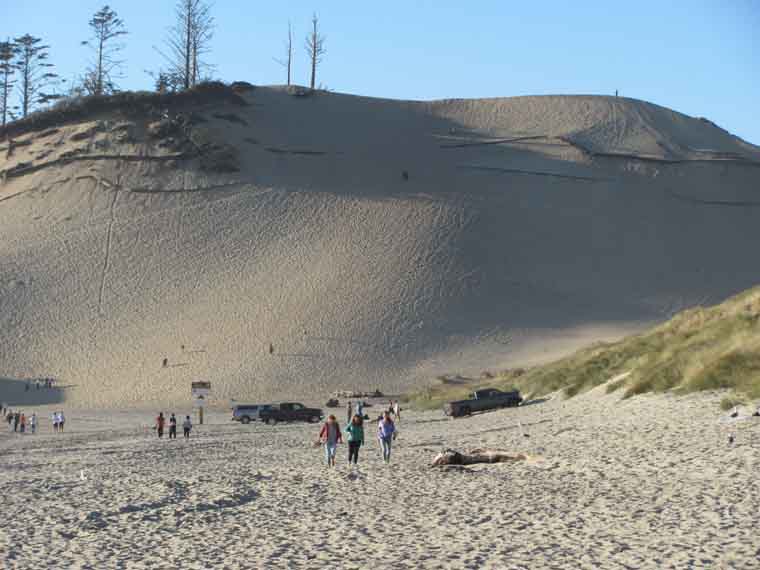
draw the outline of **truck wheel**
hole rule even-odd
[[[471,409],[468,407],[463,407],[462,410],[462,414],[460,415],[467,416],[471,415]]]
[[[274,426],[277,422],[277,421],[274,417],[271,417],[267,418],[265,423],[270,426]]]
[[[240,421],[241,421],[242,424],[249,424],[251,420],[250,417],[246,416],[243,416]]]
[[[308,418],[309,423],[316,423],[319,421],[319,417],[315,416],[312,416]]]

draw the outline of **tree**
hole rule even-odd
[[[17,47],[16,59],[14,65],[19,74],[19,83],[18,88],[21,100],[21,111],[22,117],[26,117],[35,106],[48,103],[60,96],[43,91],[57,82],[59,76],[51,71],[53,65],[48,62],[49,54],[49,46],[41,44],[42,39],[27,34],[14,40]]]
[[[310,88],[315,89],[315,83],[317,66],[322,60],[326,53],[325,42],[326,38],[318,32],[318,19],[315,12],[312,19],[312,30],[306,38],[305,47],[311,63],[311,71]]]
[[[286,51],[286,55],[285,59],[281,59],[273,58],[276,62],[287,69],[287,86],[291,85],[291,80],[292,58],[293,52],[292,35],[292,31],[290,22],[288,22],[288,38],[285,44]]]
[[[100,95],[114,92],[116,88],[114,81],[114,74],[124,62],[117,59],[118,52],[122,50],[124,45],[115,41],[120,37],[127,34],[124,23],[110,7],[106,5],[98,11],[88,23],[92,32],[91,40],[83,41],[82,44],[90,47],[94,53],[94,59],[84,75],[83,86],[87,94]]]
[[[202,59],[210,50],[210,43],[213,36],[214,26],[214,20],[210,10],[210,5],[202,0],[178,0],[175,8],[176,22],[168,31],[168,35],[166,40],[167,52],[162,52],[158,50],[168,64],[168,69],[158,72],[159,76],[178,78],[183,89],[188,89],[196,85],[211,70],[211,66]]]
[[[17,52],[17,46],[9,39],[4,42],[0,42],[0,113],[2,121],[2,126],[6,125],[8,118],[12,119],[10,103],[10,98],[15,81],[14,76],[15,67],[14,62]]]

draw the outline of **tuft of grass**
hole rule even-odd
[[[530,397],[537,397],[558,390],[571,397],[607,382],[616,376],[629,372],[627,376],[605,386],[608,393],[623,389],[626,398],[649,392],[675,391],[685,393],[706,390],[731,390],[739,397],[760,398],[760,287],[756,287],[712,307],[697,307],[681,312],[670,320],[647,332],[610,343],[597,343],[560,360],[517,373],[509,371],[498,373],[494,378],[473,380],[465,386],[457,386],[455,390],[444,384],[439,384],[423,396],[417,393],[411,397],[438,403],[457,398],[485,384],[502,389],[515,385]]]

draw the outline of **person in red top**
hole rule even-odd
[[[340,427],[335,416],[330,414],[326,423],[322,427],[319,436],[320,442],[324,445],[327,462],[328,467],[334,467],[335,463],[335,457],[338,443],[342,443],[342,436]]]
[[[160,438],[164,437],[163,436],[165,421],[165,417],[161,411],[156,419],[156,428],[159,439]]]

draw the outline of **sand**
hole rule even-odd
[[[726,425],[717,405],[721,395],[644,396],[622,401],[602,388],[570,400],[555,398],[512,409],[451,421],[438,412],[403,412],[390,466],[382,464],[377,443],[370,436],[356,471],[345,464],[346,446],[340,446],[338,466],[330,471],[323,464],[321,449],[313,447],[318,425],[242,425],[230,422],[228,412],[211,413],[207,425],[197,426],[189,441],[159,441],[148,428],[153,413],[82,410],[69,414],[66,434],[53,435],[44,419],[37,436],[0,433],[0,487],[5,518],[0,528],[0,554],[5,568],[190,568],[437,568],[577,568],[582,569],[757,568],[760,552],[758,537],[760,494],[756,482],[760,461],[760,418]],[[530,455],[529,461],[454,468],[430,468],[434,455],[443,448],[469,449],[487,445]],[[728,432],[736,432],[736,444],[727,445]],[[52,407],[34,408],[44,417]]]
[[[760,150],[706,121],[630,98],[564,96],[424,102],[395,101],[321,92],[309,97],[293,97],[281,88],[258,87],[243,94],[247,106],[215,103],[184,110],[194,114],[194,137],[235,150],[238,172],[209,172],[195,159],[177,158],[168,138],[151,138],[149,131],[165,110],[139,117],[112,112],[18,137],[11,153],[7,141],[0,142],[0,380],[6,399],[24,399],[21,379],[52,376],[60,380],[56,400],[84,410],[185,403],[191,381],[211,380],[216,401],[324,397],[338,388],[403,392],[440,373],[470,374],[545,361],[596,340],[614,339],[660,321],[693,304],[715,302],[760,282],[760,264],[752,263],[760,238]],[[16,177],[14,170],[26,164],[34,169]]]

